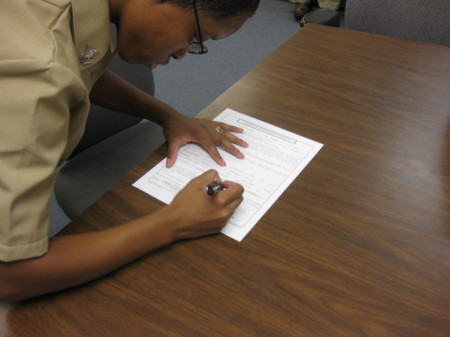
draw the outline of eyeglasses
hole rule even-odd
[[[194,9],[197,28],[198,36],[198,41],[194,41],[188,48],[188,52],[192,54],[206,54],[209,50],[203,45],[203,41],[200,27],[198,14],[197,9],[196,2],[197,1],[193,0],[193,5]]]

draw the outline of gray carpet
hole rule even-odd
[[[285,0],[261,0],[261,4],[255,15],[235,35],[223,40],[206,42],[209,52],[204,55],[188,55],[181,61],[172,60],[169,65],[155,69],[154,73],[156,89],[156,96],[172,106],[182,113],[193,116],[199,112],[274,50],[299,30],[299,26],[294,20],[292,12],[295,5]],[[68,218],[58,206],[52,195],[51,204],[51,226],[50,235],[54,235],[69,222]]]

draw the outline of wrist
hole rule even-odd
[[[140,101],[139,107],[137,110],[142,117],[152,121],[163,127],[167,124],[180,113],[173,108],[169,105],[159,100],[152,96],[145,94]]]
[[[183,217],[179,214],[180,212],[169,205],[167,205],[151,215],[152,216],[157,216],[161,221],[162,225],[159,231],[161,238],[166,244],[170,244],[181,239],[179,233],[179,228],[182,224]]]

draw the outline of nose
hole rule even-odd
[[[179,50],[172,54],[172,57],[177,60],[181,60],[185,56],[188,51],[188,47],[186,47],[179,49]]]

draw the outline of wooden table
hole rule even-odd
[[[21,303],[0,305],[0,336],[106,337],[110,336],[249,337],[428,336],[450,336],[450,48],[309,24],[204,110],[200,115],[212,117],[228,107],[323,143],[325,146],[241,243],[220,235],[179,243],[159,250],[103,278],[77,288]],[[162,148],[137,167],[70,226],[70,232],[97,230],[129,220],[161,207],[161,203],[132,187],[132,183],[163,158],[166,150]]]

